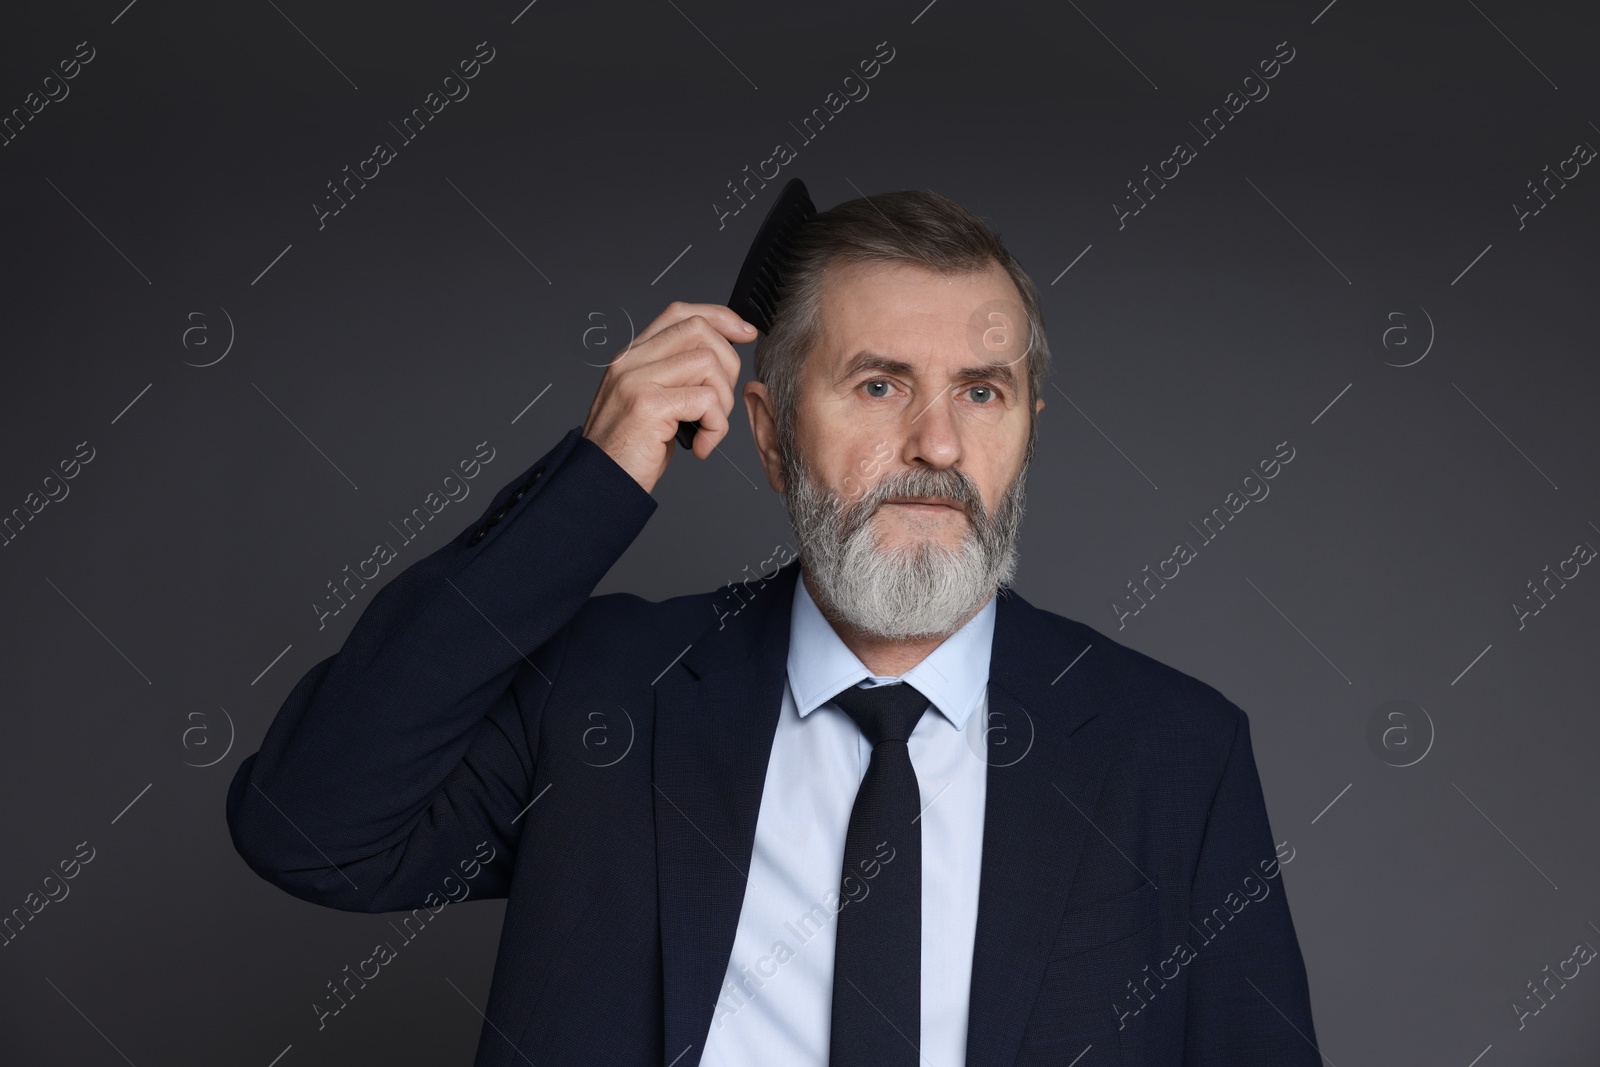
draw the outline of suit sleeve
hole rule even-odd
[[[1184,1067],[1318,1067],[1321,1062],[1314,1033],[1307,977],[1289,908],[1253,754],[1247,715],[1236,707],[1237,723],[1225,769],[1209,811],[1191,895],[1191,944],[1197,955],[1189,965]]]
[[[439,903],[465,884],[470,898],[507,896],[523,811],[532,800],[540,715],[563,662],[573,621],[598,583],[644,527],[657,503],[624,469],[574,427],[554,448],[493,498],[481,519],[446,545],[407,568],[374,595],[338,653],[313,666],[290,692],[256,752],[238,767],[227,796],[227,822],[237,851],[258,875],[301,899],[345,910],[379,912]]]

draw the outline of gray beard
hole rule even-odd
[[[887,475],[853,502],[814,482],[802,458],[783,448],[785,503],[798,538],[804,575],[809,577],[823,613],[880,638],[901,639],[950,635],[1015,575],[1018,557],[1016,541],[1023,513],[1029,455],[993,513],[986,512],[977,486],[959,469],[912,468]],[[964,504],[969,524],[960,543],[953,548],[933,539],[885,551],[871,522],[881,504],[895,497],[942,497]]]

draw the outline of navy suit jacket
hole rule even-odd
[[[701,593],[654,603],[629,594],[591,595],[651,516],[657,501],[576,427],[492,501],[480,521],[378,590],[337,654],[315,665],[291,691],[256,753],[238,767],[226,803],[235,848],[258,875],[305,901],[363,913],[411,910],[407,930],[458,896],[508,898],[476,1067],[522,1064],[691,1065],[700,1059],[736,934],[768,759],[784,693],[790,612],[798,561],[746,586],[735,614],[726,595]],[[1308,990],[1243,712],[1210,686],[1007,591],[998,600],[988,695],[989,763],[967,1047],[970,1067],[1059,1064],[1253,1067],[1318,1064]]]

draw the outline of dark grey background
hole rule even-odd
[[[385,581],[469,524],[492,494],[583,419],[607,357],[672,299],[722,301],[775,187],[720,231],[711,204],[784,139],[820,207],[890,188],[928,187],[958,198],[999,230],[1042,288],[1055,362],[1024,528],[1021,594],[1210,682],[1248,712],[1275,836],[1296,850],[1283,875],[1309,971],[1320,1049],[1332,1064],[1593,1064],[1600,1055],[1600,978],[1588,967],[1520,1031],[1513,1003],[1583,940],[1600,947],[1595,700],[1600,581],[1588,567],[1520,631],[1512,603],[1581,541],[1600,546],[1594,395],[1597,175],[1588,167],[1519,231],[1525,183],[1600,137],[1593,17],[1579,4],[1185,3],[756,5],[700,0],[637,3],[211,4],[113,0],[8,12],[0,39],[0,107],[9,112],[85,39],[97,55],[0,155],[4,211],[4,392],[0,396],[0,514],[10,513],[83,440],[96,457],[0,554],[5,841],[0,913],[10,913],[84,840],[96,857],[0,954],[0,1060],[32,1064],[468,1063],[478,1038],[502,904],[454,906],[320,1033],[311,1004],[388,929],[387,920],[305,905],[256,878],[230,848],[223,791],[301,672],[338,649],[360,602],[319,631],[311,604],[484,439],[497,450],[468,501],[449,507],[385,572]],[[600,588],[660,598],[737,581],[792,534],[761,474],[740,409],[732,436],[707,463],[681,454],[655,492],[662,507]],[[310,205],[483,40],[494,61],[323,230]],[[1296,458],[1123,630],[1110,605],[1282,443]],[[796,123],[885,39],[896,57],[812,144],[799,144]],[[1296,56],[1210,145],[1190,130],[1284,40]],[[1111,204],[1184,139],[1199,157],[1120,230]],[[1389,749],[1368,744],[1369,722],[1393,699],[1415,705]]]

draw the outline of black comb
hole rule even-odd
[[[792,242],[804,222],[817,213],[804,184],[799,178],[793,178],[784,187],[759,229],[743,263],[727,306],[764,334],[770,332],[785,279],[784,274]],[[690,449],[699,427],[698,421],[679,423],[676,439],[683,448]]]

